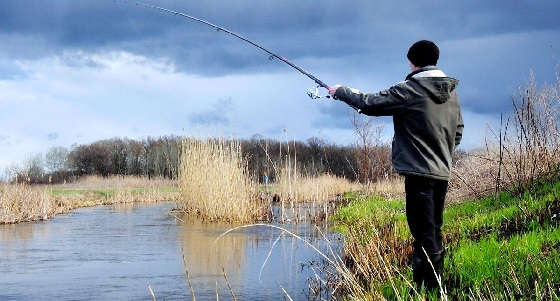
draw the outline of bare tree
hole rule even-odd
[[[65,171],[68,167],[68,158],[69,152],[67,148],[63,147],[52,147],[45,155],[45,166],[50,173],[61,171]]]
[[[383,130],[383,125],[377,123],[376,118],[359,114],[354,112],[351,118],[352,125],[356,136],[356,155],[358,180],[363,183],[374,182],[383,177],[388,177],[391,171],[390,154],[389,147],[383,144],[381,138],[381,134]]]

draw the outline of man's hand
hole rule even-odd
[[[337,84],[338,85],[330,86],[328,87],[328,91],[332,98],[333,96],[333,99],[335,94],[337,90],[337,89],[341,87],[341,85]]]

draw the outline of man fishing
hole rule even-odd
[[[439,58],[439,49],[433,42],[424,40],[417,42],[410,47],[407,56],[410,62],[411,73],[407,76],[405,81],[378,93],[366,94],[354,89],[337,85],[331,87],[310,73],[283,57],[249,39],[226,28],[184,13],[157,6],[136,1],[137,5],[188,19],[205,25],[235,37],[267,53],[270,58],[278,59],[309,78],[317,84],[315,91],[308,91],[308,95],[313,99],[322,99],[318,92],[319,86],[328,89],[331,96],[345,102],[358,111],[367,115],[378,116],[393,116],[394,128],[394,136],[392,150],[393,165],[397,172],[405,176],[406,205],[407,219],[414,241],[414,249],[412,258],[413,276],[416,283],[431,288],[437,287],[443,264],[444,257],[441,232],[443,207],[450,174],[452,153],[461,140],[463,125],[459,102],[455,91],[458,81],[445,75],[436,65]]]
[[[378,93],[364,93],[352,88],[336,85],[328,88],[330,95],[334,98],[343,101],[361,113],[372,116],[393,116],[394,134],[392,149],[392,160],[394,169],[405,177],[406,209],[407,221],[414,240],[412,259],[413,279],[416,284],[431,289],[438,287],[442,272],[444,257],[441,229],[445,196],[447,191],[452,161],[452,153],[459,144],[462,137],[463,123],[459,101],[455,90],[459,81],[446,76],[436,65],[439,58],[439,48],[432,41],[422,40],[413,44],[407,54],[411,71],[404,81]]]

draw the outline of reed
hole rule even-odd
[[[502,116],[499,129],[491,129],[484,148],[468,153],[455,163],[453,174],[450,181],[450,198],[460,200],[492,194],[497,194],[502,190],[518,193],[532,186],[541,179],[555,177],[560,170],[560,74],[553,83],[538,87],[532,74],[529,83],[519,89],[519,95],[512,100],[513,110],[511,114]]]
[[[404,177],[398,176],[379,180],[375,182],[365,185],[365,189],[369,195],[373,195],[371,194],[379,195],[386,199],[392,200],[397,199],[404,199],[405,197]]]
[[[356,183],[351,182],[346,179],[334,176],[330,174],[323,174],[315,176],[305,175],[295,170],[282,169],[272,190],[278,194],[283,201],[294,202],[325,202],[334,201],[344,193],[358,190],[363,187]]]
[[[14,223],[26,221],[46,219],[52,216],[56,213],[57,209],[53,201],[45,190],[38,187],[33,187],[23,184],[2,184],[0,187],[0,224],[9,223]]]
[[[145,202],[175,201],[179,199],[179,194],[174,181],[156,178],[148,179],[147,177],[125,176],[102,177],[94,176],[89,176],[72,183],[54,185],[0,184],[0,224],[25,222],[48,219],[58,214],[63,214],[77,208],[104,205]]]
[[[262,205],[257,196],[257,186],[249,175],[246,161],[242,156],[240,144],[237,140],[210,139],[206,140],[185,139],[182,144],[179,173],[179,185],[183,199],[178,203],[178,207],[185,212],[196,214],[209,221],[249,222],[262,218],[263,214]]]

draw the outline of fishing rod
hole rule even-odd
[[[212,23],[203,19],[192,16],[188,14],[162,7],[155,5],[137,1],[133,1],[137,6],[160,11],[169,14],[186,18],[209,26],[217,30],[233,36],[265,52],[270,55],[269,59],[271,60],[275,58],[285,63],[309,78],[314,81],[317,85],[316,87],[308,90],[307,94],[311,99],[330,98],[328,94],[322,97],[319,93],[319,88],[324,88],[328,90],[329,86],[315,76],[296,65],[284,57],[277,54],[253,41],[224,27]],[[124,2],[129,2],[125,0]]]

